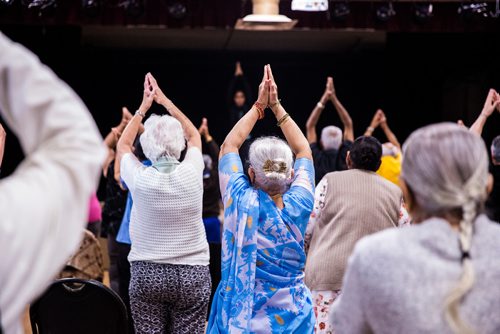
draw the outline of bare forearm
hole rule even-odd
[[[469,131],[478,134],[480,137],[482,134],[482,132],[487,119],[487,116],[482,113],[479,116],[469,129]]]
[[[136,114],[128,124],[124,130],[117,144],[117,152],[115,160],[114,169],[114,175],[116,180],[119,181],[120,169],[121,160],[124,154],[132,152],[133,144],[142,123],[142,116]]]
[[[389,142],[391,143],[399,149],[401,149],[401,146],[397,138],[390,128],[389,127],[387,123],[383,123],[380,125],[386,136]]]
[[[311,113],[306,123],[306,133],[308,142],[312,144],[313,143],[317,142],[317,139],[316,126],[318,122],[322,112],[324,109],[325,105],[328,101],[328,96],[325,94],[323,94],[319,102],[315,107]]]
[[[4,156],[5,142],[6,138],[5,134],[0,134],[0,166],[2,166],[3,156]]]
[[[341,103],[337,97],[336,95],[333,95],[331,100],[343,124],[344,128],[344,140],[348,140],[352,141],[354,140],[353,125],[352,119],[349,114],[347,110]]]
[[[308,119],[306,123],[306,131],[307,139],[309,143],[313,143],[317,142],[317,139],[316,126],[320,116],[324,108],[317,105],[313,110]]]
[[[193,145],[201,148],[201,138],[198,130],[187,116],[168,98],[161,101],[161,105],[165,107],[172,117],[176,118],[180,122],[184,132],[188,145]]]
[[[297,158],[305,158],[312,159],[312,155],[308,140],[306,138],[299,127],[291,117],[288,117],[280,126],[286,139],[292,150],[296,155]],[[282,105],[278,104],[279,105],[273,108],[273,112],[275,116],[277,121],[281,120],[286,116],[286,112]]]
[[[254,105],[235,125],[226,137],[221,147],[220,152],[220,158],[227,153],[233,152],[237,152],[243,143],[251,132],[259,118],[259,112]]]
[[[339,100],[336,95],[333,95],[331,100],[344,126],[351,126],[352,128],[352,120],[348,112],[344,106],[343,106]]]
[[[126,123],[121,122],[118,126],[111,128],[111,130],[106,137],[105,136],[104,142],[107,147],[111,149],[115,149],[116,146],[119,139],[125,128],[126,124]]]

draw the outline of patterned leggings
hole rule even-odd
[[[208,266],[198,266],[161,264],[139,261],[134,261],[131,265],[131,281],[129,290],[132,315],[136,334],[153,334],[174,333],[178,334],[187,333],[191,334],[204,333],[207,310],[211,289],[210,273]]]

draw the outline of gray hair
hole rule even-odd
[[[249,162],[255,173],[255,185],[260,188],[271,194],[283,193],[287,190],[291,180],[291,176],[293,161],[293,155],[291,149],[285,141],[276,137],[262,137],[255,140],[251,145],[249,149]]]
[[[416,131],[409,137],[404,146],[404,156],[401,176],[407,185],[425,216],[437,216],[460,209],[463,214],[459,226],[459,243],[462,253],[462,275],[459,282],[448,295],[445,302],[445,315],[450,326],[455,333],[474,333],[460,317],[459,312],[460,301],[471,288],[474,282],[474,272],[469,256],[473,231],[473,223],[480,209],[483,205],[487,197],[488,167],[488,155],[485,144],[480,137],[453,123],[442,123],[424,127]]]
[[[321,134],[321,141],[322,145],[325,150],[334,149],[339,149],[339,148],[342,143],[343,134],[341,129],[335,126],[328,126],[324,128],[323,127]]]
[[[491,153],[492,159],[494,159],[496,163],[500,163],[500,135],[494,138],[491,145]]]
[[[140,140],[145,156],[154,163],[158,161],[162,157],[172,157],[178,160],[182,151],[185,147],[185,140],[182,126],[178,120],[168,115],[158,116],[160,115],[151,115],[145,123],[144,126],[144,133],[141,135]]]

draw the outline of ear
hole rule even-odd
[[[350,157],[350,151],[347,152],[346,160],[346,164],[348,169],[352,169],[352,161]]]
[[[253,185],[255,178],[255,172],[253,168],[253,167],[250,166],[248,169],[248,174],[251,182]]]
[[[494,184],[494,178],[492,174],[490,173],[488,173],[488,180],[486,188],[488,196],[491,192],[492,192]]]

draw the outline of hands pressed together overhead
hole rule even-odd
[[[258,94],[256,105],[260,115],[260,118],[263,118],[263,112],[268,106],[275,114],[275,107],[279,105],[280,102],[278,96],[278,88],[273,76],[270,64],[264,66],[264,71],[262,80],[259,85]]]
[[[500,95],[496,90],[492,89],[489,90],[489,91],[482,110],[481,115],[488,117],[495,111],[495,109],[499,111],[500,113]]]

